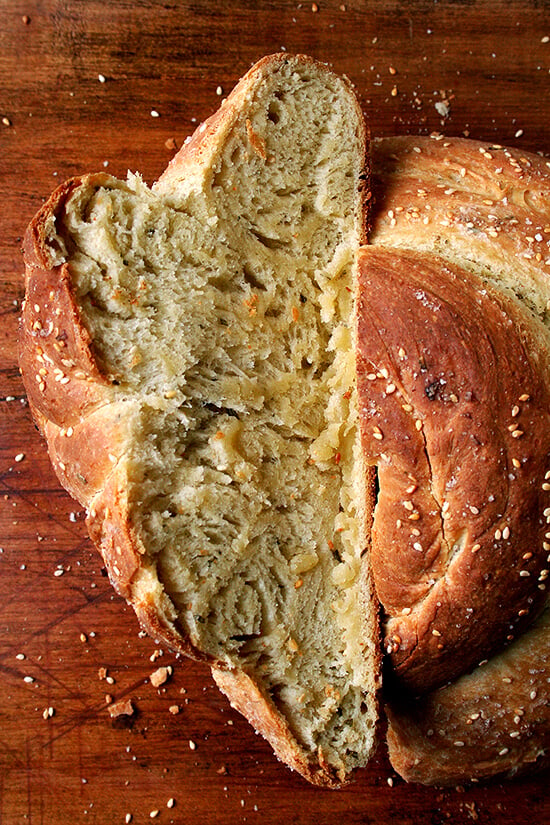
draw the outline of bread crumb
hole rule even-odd
[[[134,714],[134,709],[131,699],[121,700],[110,705],[108,709],[110,714],[111,718],[116,718],[120,716],[130,716]]]
[[[150,675],[150,679],[151,683],[154,687],[159,687],[165,683],[172,674],[172,670],[171,666],[162,666],[156,670]]]

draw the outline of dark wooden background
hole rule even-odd
[[[406,785],[392,774],[382,746],[376,761],[347,789],[337,792],[315,790],[274,760],[269,748],[227,704],[203,668],[176,660],[141,634],[131,610],[113,593],[98,558],[86,537],[82,512],[59,487],[48,462],[45,448],[32,425],[17,367],[17,328],[22,292],[21,236],[30,218],[59,181],[76,173],[106,169],[119,177],[138,169],[149,183],[161,173],[174,151],[258,57],[283,49],[308,53],[347,73],[356,85],[374,135],[444,131],[550,153],[550,3],[521,0],[423,0],[392,2],[319,0],[318,4],[285,0],[255,4],[232,0],[210,2],[1,0],[0,13],[0,824],[118,823],[173,822],[194,825],[214,823],[394,823],[398,825],[454,823],[548,823],[547,777],[443,791]],[[110,719],[106,697],[132,699],[133,716]],[[158,689],[148,677],[161,665],[172,665],[174,674]]]

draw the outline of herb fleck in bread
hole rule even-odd
[[[135,175],[122,182],[102,173],[70,181],[56,192],[33,221],[26,238],[26,302],[22,321],[21,364],[30,402],[62,484],[88,508],[88,531],[102,554],[114,586],[132,604],[145,627],[177,650],[210,663],[221,689],[271,743],[279,756],[315,784],[337,785],[368,760],[375,746],[379,660],[377,609],[366,554],[372,502],[369,476],[359,444],[354,355],[355,252],[365,236],[365,135],[361,113],[348,84],[309,59],[282,55],[264,59],[245,76],[215,116],[201,126],[151,190]]]

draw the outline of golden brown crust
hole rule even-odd
[[[371,143],[374,201],[370,243],[432,252],[510,287],[543,319],[550,321],[550,257],[548,245],[550,234],[550,212],[548,194],[550,187],[550,171],[548,159],[530,153],[462,138],[432,137],[419,138],[402,136],[376,140]]]
[[[368,461],[378,464],[379,492],[372,534],[372,564],[378,594],[388,614],[385,643],[398,681],[414,692],[424,692],[459,676],[521,633],[542,608],[548,564],[547,516],[550,505],[550,351],[548,331],[525,311],[512,295],[499,291],[477,277],[432,255],[369,247],[360,253],[358,352],[358,386],[364,448]]]
[[[345,775],[340,776],[325,760],[322,753],[308,754],[298,744],[286,720],[277,710],[270,698],[261,690],[256,681],[245,672],[213,667],[212,674],[217,685],[229,700],[233,708],[243,714],[253,726],[271,745],[278,758],[294,770],[298,772],[314,785],[337,788],[346,783]]]
[[[395,701],[389,709],[388,743],[390,759],[395,770],[407,781],[429,784],[449,785],[471,780],[480,780],[497,775],[516,775],[527,770],[542,769],[550,765],[550,650],[548,644],[548,634],[550,630],[550,611],[548,607],[538,621],[504,652],[452,684],[416,701]]]
[[[46,419],[63,427],[74,425],[87,410],[103,402],[108,395],[109,382],[101,373],[92,352],[90,335],[82,323],[73,288],[68,264],[55,262],[55,251],[48,246],[47,235],[71,195],[80,187],[90,185],[91,177],[72,179],[58,188],[38,213],[28,228],[24,243],[26,269],[25,280],[25,298],[20,327],[20,364],[30,404],[36,415],[39,425]]]

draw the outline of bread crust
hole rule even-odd
[[[503,652],[451,684],[417,700],[395,700],[388,709],[389,724],[387,737],[390,759],[394,768],[406,781],[426,784],[449,785],[496,776],[515,776],[527,771],[542,770],[550,766],[550,650],[548,644],[550,625],[550,610],[548,606],[538,620],[519,638]]]
[[[377,591],[387,613],[385,648],[390,653],[395,679],[410,690],[423,693],[457,677],[519,635],[542,609],[548,552],[546,515],[550,502],[550,487],[546,480],[550,466],[550,351],[546,329],[512,296],[432,255],[370,247],[361,251],[359,284],[358,385],[364,448],[368,461],[378,463],[379,490],[372,535],[372,563]]]
[[[70,251],[50,247],[52,231],[72,197],[82,197],[115,180],[103,174],[73,178],[56,190],[28,227],[24,245],[26,301],[21,320],[20,341],[20,364],[33,415],[47,442],[52,464],[62,484],[87,510],[87,526],[91,538],[100,551],[114,588],[132,605],[144,629],[180,654],[210,663],[222,688],[273,746],[277,754],[313,784],[335,787],[344,781],[320,754],[310,753],[300,746],[280,711],[249,674],[223,671],[225,664],[194,646],[164,590],[132,519],[128,497],[127,445],[128,419],[140,413],[132,400],[120,400],[114,390],[117,378],[108,374],[94,350],[92,339],[82,319],[71,278]],[[154,188],[160,195],[201,189],[205,176],[213,174],[225,137],[267,75],[294,60],[297,66],[320,66],[310,59],[285,55],[268,56],[248,72],[215,115],[199,127],[189,142],[180,150]],[[366,198],[366,139],[363,127],[360,138],[365,167],[360,179],[362,198]],[[349,97],[356,108],[359,124],[364,123],[353,92]],[[351,84],[344,80],[344,88],[349,92]]]
[[[297,746],[296,739],[286,720],[277,710],[270,697],[262,691],[257,682],[244,671],[229,670],[224,668],[212,667],[212,674],[217,686],[228,698],[232,707],[241,713],[265,739],[269,741],[277,757],[283,762],[306,778],[311,784],[337,789],[350,782],[344,771],[339,772],[328,763],[320,749],[317,755],[317,764],[305,757],[304,750]]]

